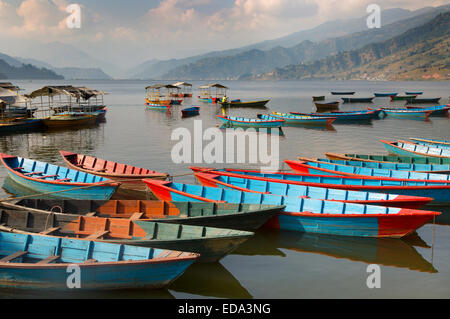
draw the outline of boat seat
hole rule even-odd
[[[67,178],[63,179],[54,180],[57,182],[61,182],[70,181],[73,179]]]
[[[144,214],[142,213],[135,213],[128,219],[133,220],[137,220],[141,218]]]
[[[1,259],[0,258],[0,263],[7,263],[16,259],[22,257],[28,253],[28,251],[19,251],[17,252],[12,254]]]
[[[109,231],[100,231],[96,232],[92,234],[85,238],[91,240],[98,239],[109,233]]]
[[[85,215],[85,216],[89,217],[93,217],[97,215],[97,212],[90,212]]]
[[[40,234],[45,235],[49,235],[54,232],[60,230],[60,227],[53,227],[48,229],[47,229],[39,233]]]
[[[25,173],[22,175],[27,176],[40,175],[44,173],[45,172],[32,172],[30,173]]]
[[[55,178],[59,176],[57,175],[48,175],[46,176],[40,176],[36,178],[38,179],[53,178]]]
[[[13,170],[18,171],[18,170],[22,170],[25,168],[23,167],[16,167],[18,168],[13,168]]]
[[[48,264],[53,262],[59,259],[62,256],[60,256],[51,255],[46,258],[36,263],[39,264]]]

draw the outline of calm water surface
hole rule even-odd
[[[450,298],[450,209],[445,207],[434,208],[445,213],[438,218],[436,225],[428,224],[419,229],[416,234],[402,240],[350,238],[281,232],[261,231],[218,264],[194,265],[165,291],[133,291],[98,293],[45,294],[33,292],[0,291],[0,297],[8,298],[23,297],[27,298],[48,297],[163,298]],[[220,125],[215,115],[222,113],[218,106],[198,103],[196,98],[186,100],[182,106],[174,106],[170,113],[144,109],[144,87],[154,83],[139,81],[73,81],[69,82],[15,81],[26,92],[48,85],[72,84],[100,89],[110,93],[105,99],[108,109],[107,122],[91,128],[51,132],[0,136],[0,151],[62,165],[58,150],[63,149],[127,163],[177,175],[189,173],[189,164],[174,164],[171,159],[171,149],[177,142],[170,139],[173,129],[185,127],[193,132],[194,120],[202,120],[203,129]],[[386,153],[379,139],[404,139],[415,137],[450,139],[449,118],[432,117],[430,121],[422,121],[393,119],[375,120],[368,124],[336,124],[327,129],[300,127],[286,127],[280,139],[280,161],[301,156],[319,157],[325,152]],[[311,112],[313,108],[311,95],[326,95],[328,100],[336,100],[340,96],[331,96],[329,91],[356,91],[355,97],[373,96],[373,92],[425,91],[424,97],[443,97],[440,103],[449,104],[449,82],[371,82],[357,81],[337,82],[315,81],[283,82],[255,82],[225,81],[221,82],[231,88],[228,97],[246,99],[272,98],[267,110],[235,109],[228,111],[229,115],[256,117],[257,113],[276,111]],[[368,289],[366,285],[368,263],[381,265],[381,289]],[[340,110],[354,110],[377,106],[404,106],[402,101],[391,103],[388,98],[376,98],[372,104],[341,104]],[[201,105],[200,116],[182,120],[180,109],[193,105]],[[176,182],[195,183],[193,176],[175,177]],[[2,184],[8,173],[0,166],[0,180]],[[259,167],[258,163],[228,166]],[[194,82],[195,88],[204,83]],[[1,190],[3,196],[10,196]],[[225,164],[215,164],[221,168]]]

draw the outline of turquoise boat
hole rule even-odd
[[[386,162],[393,163],[424,164],[450,165],[450,158],[428,157],[401,156],[395,155],[388,155],[366,154],[352,154],[340,153],[326,152],[325,154],[329,159],[338,160],[362,161],[365,162],[375,162],[382,163]]]
[[[266,119],[258,119],[238,117],[226,116],[216,115],[226,126],[235,127],[233,126],[240,127],[244,127],[267,128],[280,128],[284,125],[285,121],[283,119],[279,119],[273,118],[265,120]]]
[[[404,119],[421,119],[425,120],[434,112],[430,110],[404,109],[383,109],[382,112],[384,116],[388,117]]]
[[[367,178],[390,180],[407,180],[422,181],[426,182],[426,185],[433,185],[434,182],[445,183],[450,183],[450,175],[448,174],[425,173],[412,171],[404,171],[385,169],[362,167],[349,166],[337,164],[320,162],[309,158],[299,157],[299,160],[296,164],[296,171],[303,173],[317,175],[335,175],[339,176],[341,175],[357,177],[363,175]],[[303,171],[300,171],[300,167],[302,167]]]
[[[424,93],[422,92],[405,92],[406,95],[421,95]]]
[[[307,116],[303,116],[288,114],[283,113],[273,112],[273,115],[259,114],[256,116],[260,119],[267,120],[277,120],[281,119],[285,121],[285,124],[319,125],[330,125],[337,119],[334,117],[327,117]]]
[[[450,158],[450,149],[445,149],[423,145],[421,145],[406,141],[397,141],[397,142],[381,140],[381,141],[390,154],[394,154],[402,156],[427,157]]]
[[[332,117],[336,118],[335,123],[339,122],[352,121],[370,120],[378,117],[378,115],[381,111],[381,109],[369,109],[371,110],[351,111],[334,112],[316,113],[305,113],[291,112],[291,114],[296,115],[309,116],[328,117]]]
[[[436,140],[417,138],[409,138],[417,144],[440,148],[449,149],[450,147],[450,141],[440,140]]]
[[[167,286],[184,273],[187,268],[198,258],[198,254],[167,250],[108,243],[77,239],[72,239],[39,235],[23,234],[0,232],[0,286],[6,288],[58,290],[71,290],[67,283],[77,283],[69,277],[75,275],[77,267],[81,277],[79,283],[82,290],[143,288],[150,289],[159,289]]]
[[[406,106],[407,111],[408,110],[421,111],[431,111],[433,112],[429,115],[432,116],[444,116],[449,114],[450,106],[446,105],[441,105],[439,106],[424,107],[410,106]]]
[[[225,201],[231,203],[245,203],[286,205],[285,209],[266,224],[267,227],[299,232],[340,235],[345,236],[376,237],[403,237],[441,213],[436,212],[398,208],[356,204],[301,198],[294,196],[283,196],[246,192],[219,188],[177,183],[166,181],[143,180],[157,197],[162,200],[173,201],[191,201],[210,202]]]
[[[403,171],[413,171],[417,172],[428,173],[445,174],[450,173],[450,164],[424,164],[406,163],[384,162],[375,162],[351,160],[338,160],[322,158],[319,158],[314,160],[323,163],[342,165],[349,166],[368,168],[377,169],[383,169]]]
[[[118,184],[108,179],[83,172],[66,168],[51,164],[6,154],[0,154],[0,160],[7,170],[10,178],[19,185],[34,192],[38,195],[44,193],[53,193],[48,196],[56,198],[77,199],[107,200],[111,198],[117,189]]]

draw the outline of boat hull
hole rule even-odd
[[[404,145],[409,147],[409,149],[396,145],[399,143],[382,140],[383,145],[390,154],[394,154],[402,156],[423,157],[431,157],[446,158],[450,158],[450,150],[446,149],[441,149],[434,147],[428,147],[423,145],[419,145],[411,143],[403,143]]]
[[[223,116],[218,115],[218,117],[225,125],[230,126],[243,127],[266,128],[280,128],[286,122],[283,120],[260,120],[239,118],[243,120],[233,119],[229,117]]]

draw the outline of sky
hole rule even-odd
[[[369,4],[376,3],[383,9],[392,8],[416,9],[426,6],[436,6],[449,3],[449,0],[352,0],[125,0],[0,0],[0,39],[3,45],[0,51],[7,54],[32,56],[32,52],[28,52],[33,44],[55,42],[68,44],[110,62],[130,67],[149,59],[158,59],[179,58],[215,50],[229,49],[283,36],[294,32],[313,27],[323,22],[342,18],[359,17],[366,15],[366,9]],[[69,4],[78,4],[81,9],[81,28],[67,28],[67,19],[70,14],[65,10]]]

